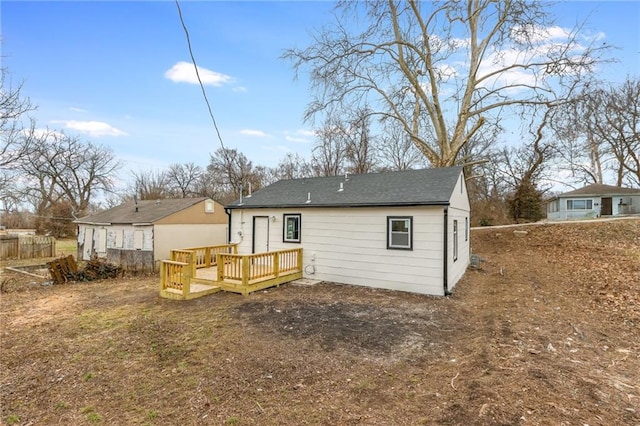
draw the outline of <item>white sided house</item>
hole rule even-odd
[[[89,260],[93,255],[128,269],[145,270],[153,270],[157,260],[169,258],[170,249],[225,244],[227,239],[228,217],[221,204],[208,198],[196,198],[131,201],[116,207],[76,220],[78,227],[78,259]]]
[[[551,220],[565,220],[594,218],[604,216],[615,216],[633,214],[640,214],[640,189],[627,188],[600,184],[592,184],[576,190],[557,195],[547,201],[547,218]]]
[[[283,180],[266,187],[227,206],[230,216],[230,241],[239,243],[239,253],[254,253],[294,248],[303,248],[303,276],[318,280],[435,295],[448,295],[465,272],[470,261],[469,220],[470,206],[462,167],[451,167],[369,174]]]

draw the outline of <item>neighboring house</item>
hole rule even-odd
[[[299,247],[303,248],[304,277],[341,283],[437,295],[447,295],[465,272],[470,259],[469,222],[470,206],[462,167],[452,167],[368,174],[286,180],[277,182],[227,206],[230,213],[230,240],[239,243],[239,253],[263,252]]]
[[[640,189],[627,188],[600,184],[592,184],[579,189],[555,196],[547,201],[547,218],[551,220],[581,219],[605,216],[614,216],[640,213]]]
[[[155,261],[168,258],[171,249],[226,244],[228,217],[222,205],[209,198],[197,198],[132,201],[96,214],[75,220],[78,225],[78,259],[88,260],[94,255],[129,269],[154,270]]]

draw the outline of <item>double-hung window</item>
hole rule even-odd
[[[412,246],[413,240],[412,235],[413,231],[412,222],[412,217],[391,217],[387,217],[387,249],[397,249],[412,250]]]
[[[300,243],[301,239],[301,214],[284,214],[283,219],[284,226],[283,233],[283,241],[285,242]]]

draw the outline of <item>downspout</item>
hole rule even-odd
[[[231,234],[232,236],[231,229],[231,210],[227,208],[224,209],[224,210],[228,217],[228,223],[227,240],[228,244],[231,244]]]
[[[443,238],[443,287],[445,296],[450,296],[452,293],[448,289],[448,206],[445,206],[443,210],[444,221],[443,232],[444,233]]]

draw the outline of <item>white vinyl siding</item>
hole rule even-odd
[[[242,232],[239,253],[250,253],[252,241],[251,216],[276,216],[276,226],[270,226],[270,250],[281,250],[299,246],[303,248],[303,264],[306,277],[334,282],[431,294],[443,294],[443,207],[419,207],[395,208],[309,208],[297,210],[258,209],[254,210],[233,210],[232,215],[232,235]],[[387,216],[413,217],[413,250],[387,250]],[[282,238],[283,214],[294,214],[301,213],[301,232],[304,236],[302,244],[284,243]]]

